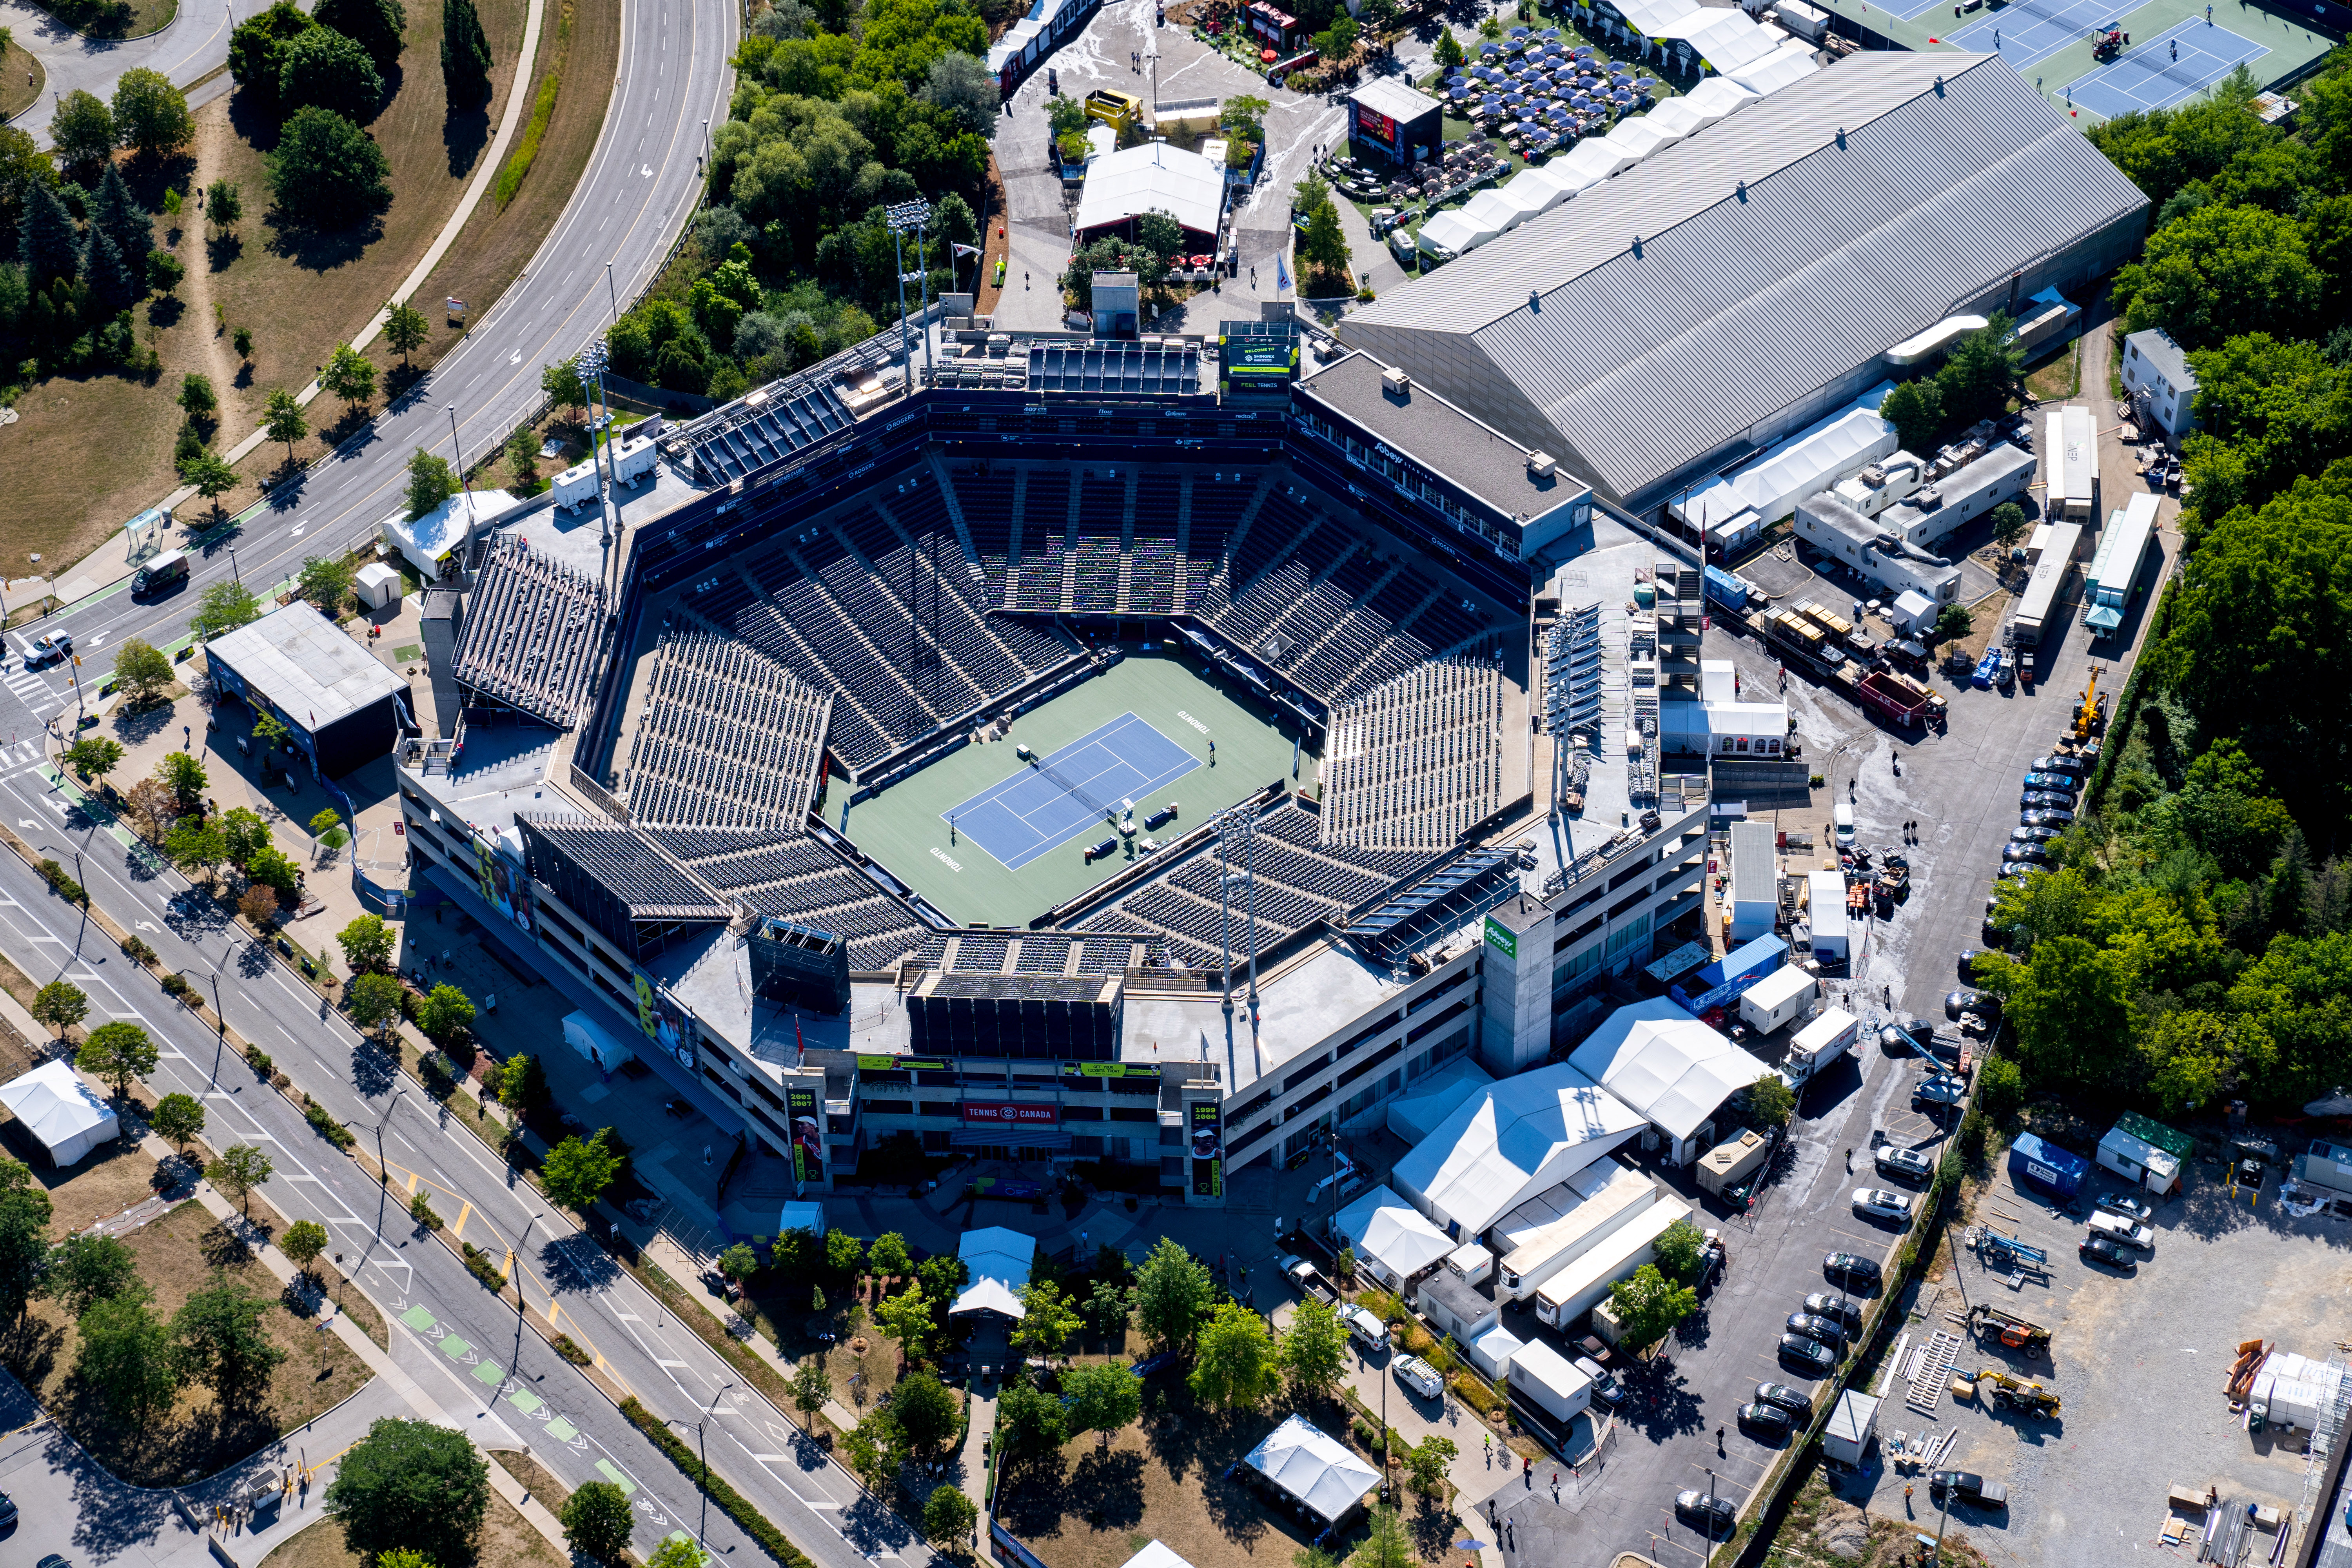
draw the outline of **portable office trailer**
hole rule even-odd
[[[1849,956],[1849,927],[1845,884],[1841,872],[1816,870],[1808,874],[1808,902],[1812,956],[1818,963],[1845,963]]]
[[[1862,1463],[1871,1443],[1880,1400],[1852,1390],[1841,1394],[1822,1432],[1824,1454],[1840,1464],[1856,1467]]]
[[[1539,1341],[1524,1345],[1512,1358],[1507,1382],[1514,1403],[1528,1406],[1553,1424],[1563,1426],[1591,1407],[1592,1382],[1549,1344]]]
[[[1738,1005],[1741,1020],[1760,1033],[1772,1034],[1798,1018],[1818,994],[1818,984],[1812,975],[1801,968],[1791,966],[1778,970],[1759,980],[1740,996]]]
[[[2063,1199],[2076,1195],[2092,1165],[2081,1157],[2052,1144],[2032,1133],[2022,1133],[2012,1142],[2008,1165],[2012,1175]]]
[[[2153,492],[2136,495],[2126,507],[2114,514],[2093,558],[2085,582],[2084,623],[2095,636],[2117,631],[2154,537],[2158,499]]]

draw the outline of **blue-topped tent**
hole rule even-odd
[[[2068,1198],[2074,1196],[2091,1168],[2091,1162],[2053,1145],[2029,1132],[2021,1134],[2011,1145],[2009,1165],[2011,1174],[2058,1197]]]

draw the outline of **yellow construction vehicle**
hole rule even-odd
[[[1976,1379],[1979,1384],[1989,1380],[1994,1384],[1990,1402],[1998,1410],[2018,1410],[2038,1417],[2055,1418],[2061,1411],[2061,1400],[2054,1392],[2037,1381],[2019,1378],[1997,1367],[1990,1367],[1978,1370]]]
[[[2091,667],[2082,701],[2073,719],[2071,732],[2076,742],[2085,741],[2104,729],[2105,700],[2097,693],[2098,679],[2105,672],[2104,667],[2095,663]]]
[[[1972,1306],[1967,1321],[1969,1331],[1979,1338],[1995,1338],[2005,1346],[2029,1356],[2050,1357],[2051,1330],[1986,1302]]]

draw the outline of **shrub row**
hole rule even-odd
[[[58,861],[53,858],[44,858],[38,864],[39,873],[56,893],[71,902],[87,905],[88,900],[86,889],[71,877],[65,873]]]
[[[657,1417],[645,1408],[634,1395],[621,1402],[620,1411],[663,1452],[688,1479],[698,1486],[784,1568],[816,1568],[811,1559],[793,1545],[772,1523],[734,1489],[702,1465],[692,1449]]]
[[[310,1125],[339,1150],[348,1150],[355,1142],[355,1135],[336,1119],[320,1104],[306,1098],[304,1114]]]
[[[494,1291],[501,1289],[508,1279],[491,1254],[469,1243],[459,1243],[462,1257],[467,1268],[480,1282]]]

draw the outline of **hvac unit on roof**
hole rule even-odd
[[[1397,367],[1390,367],[1383,370],[1381,376],[1383,392],[1402,396],[1407,394],[1411,384],[1409,376],[1405,371]]]
[[[1527,468],[1529,474],[1536,479],[1548,479],[1553,477],[1557,470],[1557,459],[1546,453],[1539,451],[1529,452],[1527,460]]]

